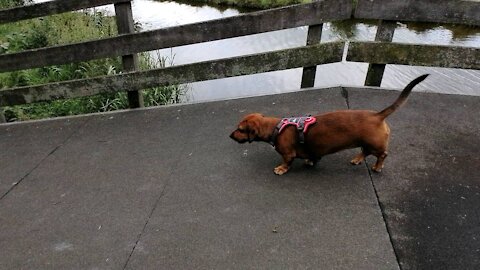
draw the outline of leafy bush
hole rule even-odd
[[[34,1],[30,0],[1,0],[0,3],[0,9],[10,8],[13,7],[20,6],[32,3]]]

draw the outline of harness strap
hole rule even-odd
[[[276,139],[278,135],[282,132],[284,128],[290,125],[294,125],[297,127],[297,131],[299,138],[299,143],[303,144],[305,140],[305,134],[310,126],[316,123],[316,119],[315,117],[307,116],[303,116],[305,117],[300,117],[282,118],[276,126],[270,139],[269,143],[273,146],[275,146]]]

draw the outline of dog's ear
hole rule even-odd
[[[248,139],[249,143],[253,142],[256,139],[257,133],[254,129],[251,129],[248,134]]]
[[[258,127],[259,125],[255,119],[250,119],[252,120],[247,121],[248,131],[248,139],[249,143],[253,142],[257,137],[258,133]]]

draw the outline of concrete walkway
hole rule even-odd
[[[364,166],[350,166],[349,161],[358,150],[349,150],[325,157],[315,168],[305,168],[299,160],[287,175],[277,176],[271,171],[281,158],[268,144],[238,144],[227,138],[239,119],[247,113],[258,111],[268,115],[287,116],[349,108],[380,109],[392,103],[399,92],[368,89],[334,88],[288,94],[79,117],[27,123],[0,125],[0,269],[400,269],[480,269],[480,144],[479,97],[413,93],[407,105],[389,118],[392,128],[391,146],[384,171],[374,175]]]

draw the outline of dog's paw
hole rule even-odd
[[[280,165],[281,166],[276,166],[278,167],[274,168],[274,173],[277,175],[281,175],[285,174],[288,170],[289,169],[284,166]]]
[[[315,165],[315,161],[314,163],[313,161],[309,159],[305,159],[304,161],[306,162],[304,163],[306,166],[313,167]]]
[[[384,166],[379,166],[373,165],[372,168],[373,171],[377,173],[380,173],[382,171],[383,167]]]
[[[353,159],[349,162],[353,165],[358,165],[362,163],[363,159],[359,159],[355,158]]]
[[[361,153],[357,155],[349,162],[353,165],[358,165],[362,163],[364,161],[365,157],[363,153]]]

